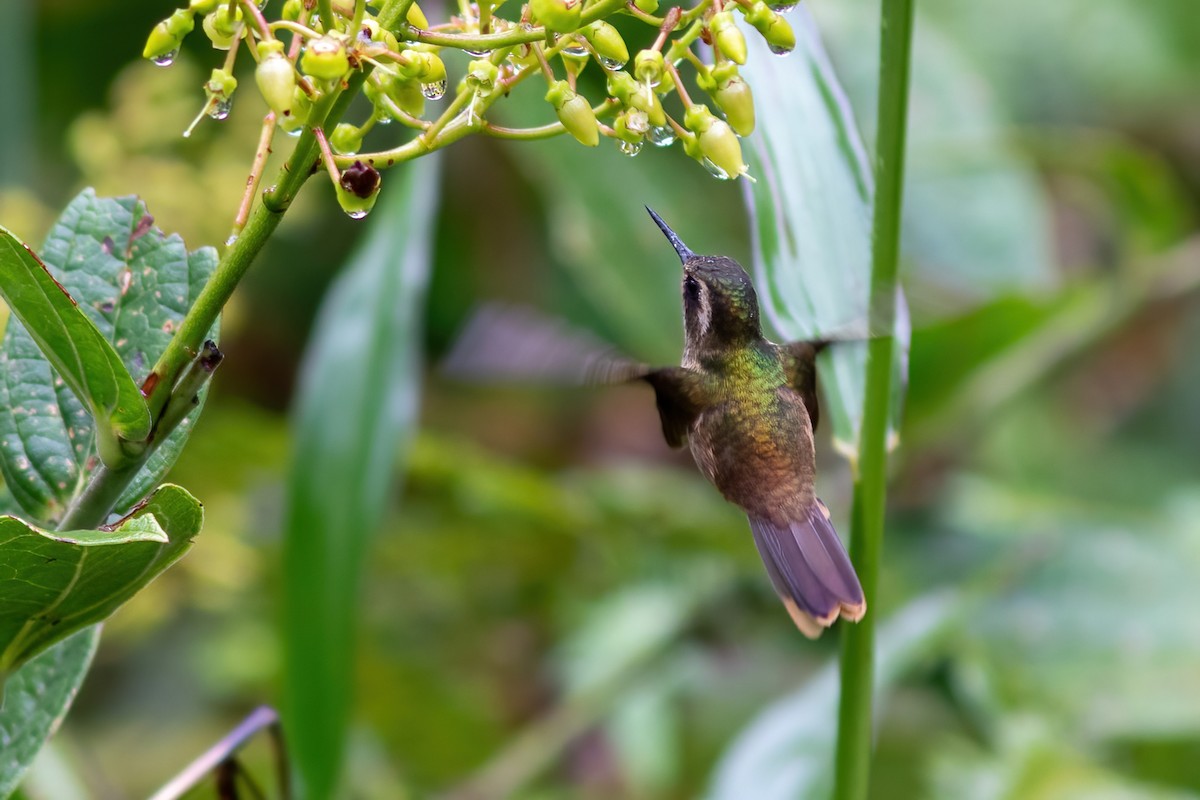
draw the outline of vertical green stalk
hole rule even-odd
[[[894,342],[890,334],[894,325],[913,11],[913,0],[882,0],[880,68],[877,126],[870,307],[872,326],[889,333],[869,342],[865,403],[851,521],[851,554],[869,603],[876,602],[885,513],[887,456],[886,443],[892,386]],[[842,629],[841,690],[835,771],[835,800],[864,800],[868,794],[872,736],[872,698],[874,663],[874,622],[879,611],[877,606],[859,623]]]

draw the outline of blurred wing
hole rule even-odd
[[[790,385],[802,398],[808,413],[813,431],[816,431],[819,420],[819,406],[816,389],[816,356],[832,342],[828,339],[792,342],[781,346],[786,377]]]
[[[656,395],[656,402],[665,439],[671,448],[681,447],[701,410],[708,404],[708,383],[703,374],[683,367],[667,367],[648,371],[640,377],[654,388]]]
[[[611,346],[585,332],[570,327],[562,322],[523,308],[489,305],[481,308],[470,319],[441,365],[443,374],[462,381],[480,382],[524,381],[562,385],[590,385],[620,383],[643,377],[649,372],[649,367],[625,356]]]
[[[806,637],[816,638],[840,616],[856,622],[865,614],[866,604],[860,583],[845,550],[830,521],[828,509],[817,499],[809,508],[805,518],[778,523],[763,517],[749,517],[755,542],[773,585],[796,625]]]

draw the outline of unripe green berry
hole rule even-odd
[[[363,132],[360,128],[349,123],[339,123],[329,137],[329,144],[335,152],[345,155],[352,155],[357,153],[362,146]]]
[[[598,122],[591,107],[584,98],[571,89],[568,83],[560,80],[554,83],[547,92],[545,99],[553,105],[559,119],[567,131],[582,144],[593,147],[599,144],[599,131]]]
[[[390,85],[388,95],[399,108],[413,117],[421,117],[424,112],[426,98],[421,88],[421,84],[415,80],[396,79]]]
[[[203,28],[215,49],[228,50],[242,31],[242,12],[238,7],[234,14],[230,16],[228,6],[222,3],[218,8],[204,17],[203,22]]]
[[[755,125],[755,112],[752,93],[748,84],[738,75],[736,65],[730,62],[723,62],[710,69],[698,71],[696,81],[700,88],[710,95],[723,112],[731,128],[740,136],[746,136],[753,132]]]
[[[659,0],[634,0],[634,6],[640,11],[646,14],[653,14],[659,8]]]
[[[626,44],[617,29],[610,24],[602,20],[597,20],[584,28],[581,33],[589,41],[599,57],[606,62],[605,67],[612,69],[618,69],[630,59]]]
[[[609,95],[627,105],[630,97],[637,88],[639,84],[629,73],[622,71],[612,71],[607,76],[607,86]]]
[[[188,10],[195,14],[208,14],[215,10],[221,0],[190,0],[188,6]]]
[[[330,81],[341,79],[349,69],[349,60],[345,44],[340,38],[327,35],[309,42],[301,57],[301,68],[306,74],[319,80]]]
[[[444,64],[438,55],[428,52],[413,50],[406,50],[403,54],[405,59],[397,63],[396,69],[401,76],[418,80],[421,84],[432,84],[446,80],[446,70]]]
[[[747,55],[746,43],[743,35],[737,27],[732,12],[724,11],[713,15],[708,22],[709,32],[716,50],[726,58],[740,65],[745,63]]]
[[[638,80],[648,84],[652,87],[656,87],[660,83],[664,68],[664,61],[661,51],[649,49],[638,51],[634,61],[634,73]]]
[[[561,33],[567,33],[577,30],[580,24],[583,3],[579,0],[531,0],[530,6],[534,19],[549,30]]]
[[[689,107],[685,112],[684,125],[696,134],[700,153],[716,168],[720,176],[729,179],[735,178],[747,172],[747,166],[743,159],[740,144],[736,135],[726,122],[715,117],[706,106],[697,104]]]
[[[219,99],[231,97],[238,85],[238,82],[234,76],[223,69],[214,69],[211,74],[210,79],[206,84],[206,92],[211,96]]]
[[[304,16],[305,10],[303,0],[286,0],[281,11],[281,19],[289,21],[299,21]]]
[[[259,43],[257,47],[260,59],[255,72],[257,86],[268,106],[278,115],[283,115],[291,108],[296,82],[293,65],[283,54],[283,44],[277,40],[266,40]]]

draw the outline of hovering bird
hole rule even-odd
[[[814,431],[819,420],[815,358],[831,342],[818,340],[776,344],[763,337],[757,295],[747,272],[731,257],[695,255],[653,210],[646,208],[681,258],[685,345],[680,366],[656,368],[641,364],[574,332],[528,315],[494,311],[475,318],[446,361],[450,372],[479,378],[513,374],[516,362],[522,374],[590,383],[613,383],[640,380],[653,386],[665,441],[675,449],[687,444],[701,472],[726,498],[747,513],[753,538],[774,587],[801,633],[814,639],[840,617],[858,622],[867,608],[860,582],[822,502],[816,497]]]

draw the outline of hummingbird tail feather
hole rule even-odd
[[[809,638],[816,638],[840,616],[856,622],[865,614],[866,605],[860,583],[844,548],[831,523],[825,506],[817,499],[809,509],[805,518],[778,524],[764,517],[749,516],[754,539],[773,585],[798,628]]]

